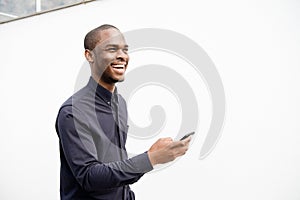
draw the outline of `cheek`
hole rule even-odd
[[[108,66],[109,66],[113,59],[113,58],[106,56],[100,55],[98,56],[97,57],[96,62],[96,66],[101,69],[103,70]]]

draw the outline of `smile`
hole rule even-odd
[[[112,64],[112,67],[118,69],[124,69],[125,68],[125,64]]]
[[[117,63],[118,64],[113,64],[111,65],[114,72],[121,75],[125,73],[126,65],[127,64],[123,64]]]

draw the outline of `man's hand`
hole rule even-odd
[[[148,155],[151,163],[152,165],[153,166],[157,164],[161,164],[169,162],[174,160],[178,157],[184,155],[188,149],[189,145],[190,140],[191,142],[191,138],[189,135],[189,137],[181,141],[173,141],[172,138],[162,138],[158,140],[152,145],[148,151]]]

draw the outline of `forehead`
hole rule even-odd
[[[100,40],[98,41],[97,45],[104,46],[111,44],[118,45],[127,45],[124,37],[122,33],[118,30],[113,28],[108,28],[110,29],[104,29],[106,30],[99,31],[98,36]]]

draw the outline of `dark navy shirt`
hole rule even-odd
[[[125,146],[128,128],[127,121],[127,109],[125,100],[117,92],[117,88],[113,94],[101,86],[91,77],[88,84],[67,100],[61,107],[58,114],[56,122],[56,129],[59,139],[61,167],[60,178],[60,195],[62,200],[130,200],[134,199],[134,194],[130,189],[128,185],[133,183],[140,179],[143,174],[153,169],[147,153],[142,153],[132,158],[128,158]]]

